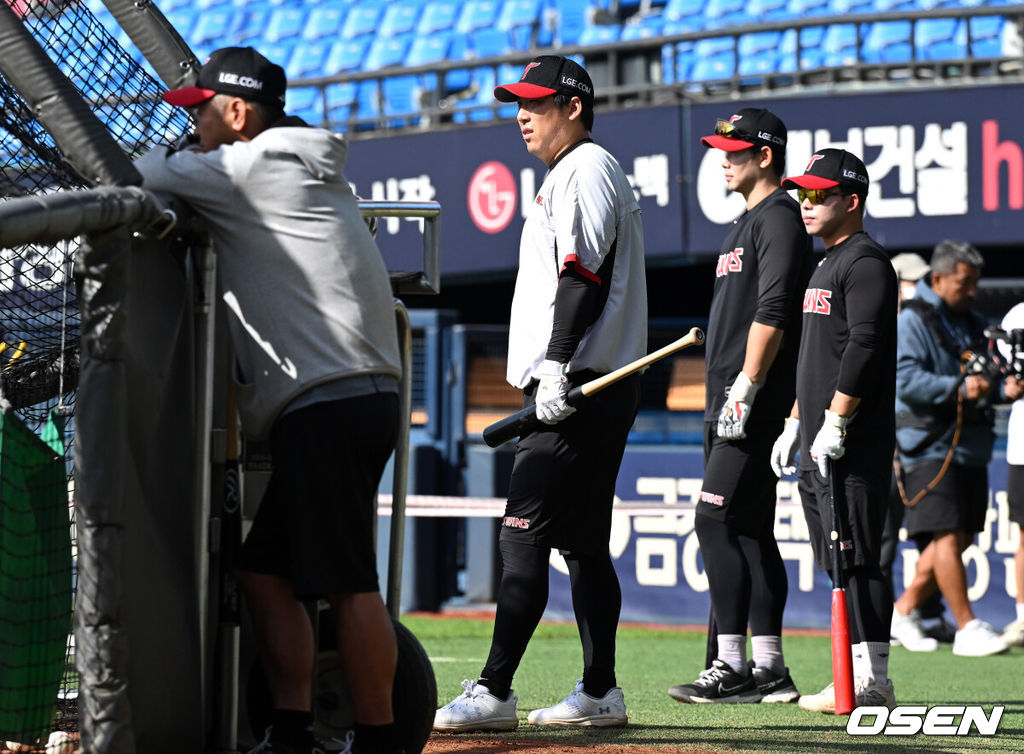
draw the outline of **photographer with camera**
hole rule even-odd
[[[1009,646],[990,625],[974,616],[967,594],[966,571],[960,556],[985,525],[989,489],[987,469],[995,439],[993,401],[1020,398],[1020,383],[1015,380],[1004,381],[992,361],[983,357],[986,320],[971,308],[984,262],[979,250],[966,242],[944,241],[937,245],[931,258],[931,281],[920,280],[915,297],[904,303],[898,322],[896,421],[902,495],[906,506],[906,528],[921,552],[911,584],[895,603],[893,625],[913,619],[910,613],[938,587],[958,624],[952,653],[962,656],[984,656],[1006,651]]]
[[[1018,398],[1013,404],[1008,424],[1006,457],[1008,466],[1007,479],[1007,495],[1011,522],[1016,522],[1020,527],[1018,546],[1014,555],[1014,569],[1016,588],[1016,619],[1005,627],[1002,639],[1011,646],[1024,646],[1024,398]],[[997,335],[998,347],[1011,375],[1006,382],[1015,382],[1019,390],[1024,369],[1024,302],[1017,304],[1008,311],[1001,324],[1002,333]]]

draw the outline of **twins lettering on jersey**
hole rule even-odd
[[[700,495],[700,501],[719,507],[724,505],[724,496],[701,490]]]
[[[818,288],[808,288],[805,292],[802,308],[803,313],[812,313],[817,314],[830,315],[831,311],[831,300],[832,291]]]
[[[742,271],[742,256],[744,251],[742,247],[738,247],[732,251],[721,254],[718,259],[716,270],[716,277],[722,277],[731,273]]]
[[[517,517],[507,516],[503,518],[503,526],[511,528],[514,528],[526,530],[530,528],[530,519],[519,518]]]

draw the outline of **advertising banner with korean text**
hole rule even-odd
[[[1018,115],[1024,89],[1018,85],[948,89],[936,87],[873,94],[773,99],[769,101],[693,105],[691,134],[712,133],[717,119],[727,119],[740,107],[766,107],[782,118],[788,130],[786,175],[802,174],[813,152],[826,147],[843,148],[863,157],[871,183],[866,209],[865,229],[888,249],[929,246],[947,238],[967,240],[976,244],[1018,244],[1024,236],[1024,128]],[[742,196],[728,193],[722,178],[722,152],[703,148],[695,141],[686,147],[694,173],[686,199],[689,221],[688,241],[690,249],[718,252],[725,226],[744,210]]]
[[[442,275],[458,275],[514,271],[518,265],[519,243],[525,211],[535,199],[548,167],[528,152],[516,121],[510,119],[488,126],[351,142],[345,175],[361,198],[380,200],[438,201],[441,205]],[[663,107],[601,114],[596,120],[592,138],[616,157],[634,187],[644,216],[647,256],[678,255],[682,237],[682,198],[679,182],[680,108]],[[420,220],[387,219],[381,222],[376,239],[389,269],[415,270],[421,259]]]
[[[609,545],[622,590],[622,621],[695,625],[706,625],[709,607],[708,584],[694,528],[695,503],[702,485],[702,453],[698,447],[628,446],[618,479],[617,498],[631,503],[615,513]],[[1014,619],[1013,553],[1019,540],[1019,527],[1009,521],[1005,488],[1007,467],[1004,457],[997,457],[989,466],[989,506],[985,528],[965,554],[969,595],[975,615],[1001,629]],[[787,569],[789,589],[784,618],[784,627],[829,629],[830,583],[826,574],[816,570],[795,478],[779,481],[775,533]],[[567,572],[562,558],[554,551],[551,561],[551,586],[547,617],[571,620],[573,615]],[[918,553],[912,542],[901,541],[893,569],[897,597],[912,577]],[[947,607],[946,619],[953,621]]]
[[[948,237],[984,244],[1018,244],[1024,234],[1024,125],[1016,112],[1024,94],[1020,84],[983,87],[912,89],[883,93],[808,96],[757,101],[643,108],[597,114],[593,138],[617,157],[634,186],[643,212],[648,256],[651,260],[718,255],[726,226],[743,210],[742,197],[727,192],[722,174],[720,151],[704,149],[698,137],[713,131],[717,118],[727,118],[740,106],[767,106],[785,120],[789,130],[787,174],[801,173],[814,150],[829,146],[847,148],[864,157],[872,183],[867,208],[866,229],[891,251],[930,246]],[[547,167],[527,151],[515,119],[505,119],[488,126],[352,141],[345,173],[363,199],[436,200],[442,204],[442,270],[445,275],[508,273],[515,270],[524,209],[534,199]],[[377,239],[390,269],[418,269],[421,257],[418,220],[384,221]]]

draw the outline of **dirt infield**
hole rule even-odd
[[[690,748],[685,749],[671,746],[643,746],[601,742],[570,744],[563,741],[522,740],[518,741],[498,740],[490,738],[435,734],[431,736],[423,750],[423,754],[447,754],[457,752],[461,754],[645,754],[699,754],[709,750]]]

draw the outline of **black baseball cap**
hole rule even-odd
[[[554,55],[543,55],[535,58],[527,64],[519,82],[497,86],[494,90],[495,98],[503,102],[515,102],[518,98],[531,99],[538,99],[559,93],[565,94],[571,97],[578,96],[583,104],[593,107],[594,99],[594,89],[590,76],[583,67],[570,58]]]
[[[802,175],[785,178],[782,182],[782,187],[787,190],[800,188],[811,189],[825,189],[838,186],[845,194],[857,194],[863,197],[867,195],[869,187],[869,177],[865,166],[861,159],[846,150],[831,148],[824,148],[813,154]]]
[[[781,120],[773,113],[767,109],[745,108],[738,111],[727,119],[721,119],[717,122],[714,134],[702,137],[701,141],[706,147],[719,149],[728,152],[739,151],[757,146],[768,146],[779,152],[785,152],[787,141],[787,129]]]
[[[273,63],[251,47],[226,47],[214,51],[200,69],[195,85],[168,91],[163,94],[163,99],[174,106],[193,107],[208,100],[218,93],[236,96],[249,101],[259,102],[278,108],[284,108],[287,83],[285,73],[282,67]]]

